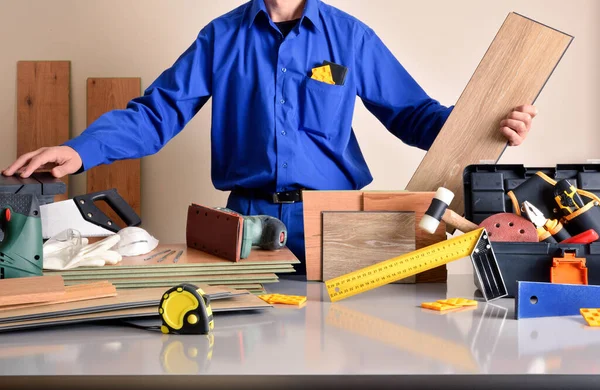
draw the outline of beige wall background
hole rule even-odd
[[[517,12],[575,36],[575,40],[536,103],[541,112],[525,145],[507,150],[500,162],[538,166],[551,166],[558,163],[580,163],[600,157],[600,130],[597,113],[600,101],[600,2],[596,0],[452,0],[407,1],[401,0],[330,0],[325,1],[355,16],[373,28],[397,57],[432,97],[447,105],[455,103],[508,13]],[[245,2],[228,0],[0,0],[0,167],[8,166],[16,157],[16,64],[18,60],[72,60],[72,137],[85,129],[85,108],[86,78],[91,77],[141,77],[144,89],[187,48],[204,24]],[[142,164],[142,204],[143,226],[160,240],[166,242],[184,242],[187,205],[192,202],[215,206],[225,205],[227,194],[214,190],[210,178],[210,101],[180,135],[155,155],[144,158]],[[425,153],[409,147],[392,136],[359,102],[355,113],[354,128],[375,179],[367,189],[402,191]],[[85,175],[72,178],[72,196],[85,191]],[[450,273],[472,272],[467,260],[450,264]]]

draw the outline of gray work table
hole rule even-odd
[[[491,388],[490,375],[501,375],[495,381],[510,381],[510,377],[523,375],[529,386],[542,379],[539,374],[600,374],[600,329],[588,328],[581,317],[572,317],[514,320],[514,299],[502,299],[487,304],[479,298],[471,276],[450,276],[447,284],[389,285],[331,304],[323,284],[286,280],[267,286],[268,291],[308,296],[308,303],[301,308],[277,307],[261,312],[215,315],[214,341],[211,346],[206,336],[186,336],[168,335],[130,327],[110,325],[87,325],[0,334],[0,374],[25,378],[69,375],[80,376],[115,376],[111,380],[126,380],[126,376],[153,375],[146,383],[159,383],[163,374],[202,374],[231,380],[234,375],[415,375],[415,384],[424,384],[427,378],[451,385],[453,377],[468,381],[470,387],[482,381],[482,387]],[[444,314],[419,308],[422,302],[442,299],[447,297],[476,297],[481,301],[476,309]],[[547,377],[550,384],[568,383],[571,389],[582,377]]]

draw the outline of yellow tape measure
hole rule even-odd
[[[332,302],[338,301],[423,272],[469,256],[474,252],[482,236],[485,232],[484,227],[442,242],[434,244],[407,254],[396,257],[324,282]]]

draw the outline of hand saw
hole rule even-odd
[[[324,282],[332,303],[396,281],[440,266],[465,257],[470,257],[473,264],[484,299],[490,301],[507,296],[508,292],[494,254],[491,243],[484,227],[470,232],[417,250],[332,279]]]
[[[141,219],[130,205],[119,195],[115,188],[87,194],[67,200],[48,204],[40,206],[40,211],[42,226],[42,235],[44,239],[48,239],[68,229],[73,229],[79,231],[82,237],[104,237],[112,235],[119,231],[121,227],[107,216],[95,205],[95,201],[104,201],[123,221],[128,226],[137,226],[141,224]]]

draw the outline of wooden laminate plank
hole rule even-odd
[[[131,159],[114,162],[112,164],[99,166],[91,169],[87,172],[87,193],[95,192],[115,188],[121,197],[126,200],[139,216],[141,216],[141,159]],[[103,114],[109,111],[117,109],[125,109],[129,101],[141,95],[141,78],[88,78],[87,83],[87,125],[89,126]],[[123,221],[105,204],[98,202],[101,209],[106,215],[121,226],[125,227]]]
[[[106,320],[121,319],[144,318],[151,318],[158,317],[158,300],[156,306],[152,305],[144,307],[131,308],[101,312],[94,312],[86,314],[28,320],[6,323],[0,325],[0,332],[39,328],[50,326],[68,325]],[[253,310],[262,310],[273,307],[256,296],[249,293],[241,295],[235,296],[228,299],[222,299],[211,301],[211,308],[213,313],[242,311]]]
[[[62,298],[65,293],[64,281],[60,275],[54,276],[41,276],[18,278],[0,280],[0,306],[8,306],[50,301]]]
[[[157,306],[166,289],[157,287],[131,290],[118,292],[117,296],[96,299],[89,301],[80,301],[54,304],[41,307],[35,307],[19,308],[11,310],[6,310],[0,313],[0,323],[4,323],[36,318],[57,317],[113,310],[119,310],[124,308],[137,307]],[[222,287],[214,286],[202,285],[203,291],[207,294],[217,294],[225,292]]]
[[[257,274],[268,274],[291,273],[296,272],[292,266],[279,268],[273,267],[261,269],[240,269],[205,272],[200,272],[194,269],[188,269],[187,271],[169,272],[170,268],[165,271],[161,271],[159,277],[156,272],[130,272],[132,271],[122,272],[100,273],[99,275],[89,274],[85,275],[67,274],[63,276],[65,281],[92,280],[115,280],[135,278],[176,277],[211,277],[215,279],[222,278],[226,275],[240,275],[253,276]],[[98,271],[102,271],[100,268]]]
[[[303,216],[305,240],[305,256],[307,279],[309,281],[323,281],[322,268],[322,211],[362,211],[362,191],[303,191]]]
[[[363,268],[410,252],[415,250],[415,212],[323,212],[323,280],[329,280]],[[405,283],[414,283],[417,279],[413,276],[399,281]]]
[[[70,137],[70,61],[18,61],[17,66],[17,155],[19,156],[43,147],[57,146],[67,141]],[[68,177],[63,177],[62,181],[67,184],[67,190],[64,194],[55,196],[55,201],[64,200],[68,198]],[[49,169],[41,167],[40,172]]]
[[[417,227],[428,208],[436,192],[413,192],[399,191],[397,192],[365,192],[363,195],[363,207],[365,211],[409,211],[415,213],[416,239],[416,249],[420,249],[446,239],[446,224],[442,221],[433,235]],[[447,279],[447,271],[446,266],[441,266],[416,275],[416,283],[435,282],[445,282]]]
[[[510,13],[504,22],[474,73],[438,136],[405,188],[410,191],[435,191],[440,187],[446,187],[456,194],[450,208],[462,215],[464,208],[464,197],[462,185],[462,173],[466,166],[479,163],[483,160],[498,161],[506,147],[507,141],[499,130],[499,123],[516,107],[523,104],[533,104],[572,41],[573,37],[515,13]]]
[[[20,309],[31,308],[50,305],[95,299],[117,296],[116,288],[110,283],[105,281],[101,281],[65,287],[65,293],[58,299],[51,301],[0,307],[0,311]]]
[[[228,275],[206,275],[164,276],[164,275],[148,277],[139,277],[113,278],[107,279],[112,283],[122,285],[122,284],[145,283],[155,283],[159,282],[173,284],[192,282],[199,283],[222,283],[235,281],[242,282],[248,281],[277,279],[277,275],[273,273],[268,273],[264,274],[250,274]],[[65,284],[78,283],[91,283],[95,279],[73,279],[71,280],[65,280]]]
[[[289,249],[285,248],[275,251],[264,250],[253,248],[248,258],[235,262],[229,261],[196,249],[189,248],[184,244],[160,244],[151,253],[139,256],[123,257],[122,261],[114,265],[106,265],[102,267],[83,267],[71,270],[58,271],[62,275],[66,277],[72,273],[76,275],[83,271],[90,271],[105,275],[116,273],[121,274],[126,273],[130,270],[142,270],[147,273],[159,273],[165,271],[170,271],[178,272],[182,275],[195,272],[203,272],[204,267],[209,268],[216,266],[242,271],[245,267],[252,268],[257,265],[266,266],[272,265],[277,268],[292,264],[297,264],[299,261]],[[146,261],[145,259],[168,249],[175,252],[161,262],[162,254]],[[174,259],[178,251],[184,251],[176,264]],[[56,271],[47,273],[52,274]]]

